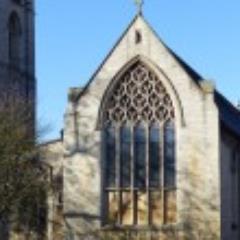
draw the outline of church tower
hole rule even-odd
[[[12,96],[18,101],[22,101],[30,106],[30,111],[33,117],[32,122],[34,127],[35,111],[35,89],[36,85],[35,78],[34,45],[35,44],[34,35],[34,0],[0,0],[0,96],[3,97],[10,94]]]

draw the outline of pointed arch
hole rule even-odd
[[[139,226],[159,226],[164,224],[175,223],[177,214],[176,193],[176,158],[175,153],[176,146],[175,127],[177,107],[176,98],[168,80],[164,79],[163,73],[159,73],[139,56],[138,56],[121,69],[109,86],[103,98],[100,113],[101,128],[107,133],[114,128],[114,133],[110,135],[105,135],[105,139],[102,140],[104,152],[103,156],[107,156],[103,159],[104,170],[103,177],[103,200],[106,211],[103,222],[107,225]],[[114,145],[109,145],[109,142],[114,143]]]
[[[118,89],[117,92],[121,91],[123,87],[121,83],[126,76],[128,72],[140,65],[149,73],[153,76],[160,86],[161,85],[162,90],[168,95],[169,104],[172,104],[172,106],[175,110],[175,114],[176,120],[180,122],[182,126],[185,126],[185,119],[183,106],[177,91],[172,82],[167,76],[162,69],[155,64],[150,60],[143,56],[138,55],[132,59],[125,65],[121,69],[115,76],[105,91],[104,95],[103,95],[98,114],[97,129],[101,129],[106,121],[107,115],[104,110],[109,102],[113,104],[111,97],[115,94],[114,89]],[[118,113],[118,117],[122,118],[126,117],[121,109],[122,108],[117,108]],[[129,99],[127,98],[122,98],[122,103],[127,104]],[[146,106],[145,115],[150,114],[149,110]],[[150,96],[154,102],[154,94]],[[139,100],[139,103],[140,105],[141,99],[137,99]],[[169,112],[169,115],[174,114]],[[134,108],[132,108],[133,112],[134,114]],[[154,118],[151,120],[154,121]],[[162,116],[158,116],[159,118]]]
[[[12,12],[9,17],[8,26],[8,39],[9,59],[9,63],[15,67],[19,67],[20,63],[21,48],[21,44],[22,28],[20,19],[17,13],[16,12]]]

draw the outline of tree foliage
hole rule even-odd
[[[43,230],[46,209],[45,204],[45,198],[48,185],[47,182],[47,172],[43,165],[42,167],[39,160],[39,150],[36,144],[37,140],[34,133],[33,117],[31,105],[20,99],[7,99],[7,98],[0,102],[0,219],[2,227],[2,232],[0,232],[3,235],[3,229],[8,228],[12,230],[19,231],[32,232],[30,231],[38,232]],[[4,237],[0,235],[1,239]]]

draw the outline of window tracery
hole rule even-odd
[[[112,122],[125,123],[130,121],[135,123],[139,121],[156,122],[164,122],[174,119],[174,110],[172,102],[170,97],[162,83],[154,73],[148,69],[145,65],[141,63],[137,63],[130,68],[118,82],[113,92],[110,97],[105,111],[106,115],[106,122]]]
[[[168,223],[174,223],[176,220],[176,188],[175,129],[174,125],[175,119],[175,113],[172,100],[166,89],[156,74],[140,61],[138,61],[127,70],[112,88],[105,105],[103,114],[104,118],[105,156],[105,162],[104,182],[103,187],[106,211],[104,218],[104,224],[109,225],[134,226],[135,225],[145,226],[156,225],[156,226]]]

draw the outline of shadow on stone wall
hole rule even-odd
[[[87,209],[84,209],[84,212],[72,212],[70,217],[72,218],[81,219],[83,224],[81,229],[79,231],[66,223],[65,224],[65,235],[67,240],[79,239],[80,240],[90,240],[94,239],[101,240],[166,240],[220,240],[220,218],[219,199],[218,184],[209,187],[209,182],[205,179],[206,175],[201,172],[202,163],[201,161],[206,154],[203,149],[201,150],[198,146],[191,143],[191,149],[188,154],[189,161],[189,165],[185,166],[185,169],[182,169],[177,172],[178,178],[186,182],[177,189],[178,194],[182,194],[182,209],[178,209],[178,218],[182,220],[175,224],[163,225],[158,228],[153,226],[147,230],[143,230],[140,226],[138,231],[134,230],[129,227],[123,230],[115,226],[110,230],[102,229],[98,231],[93,223],[95,220],[99,220],[99,216],[88,214]],[[93,229],[86,231],[84,234],[84,229]]]

